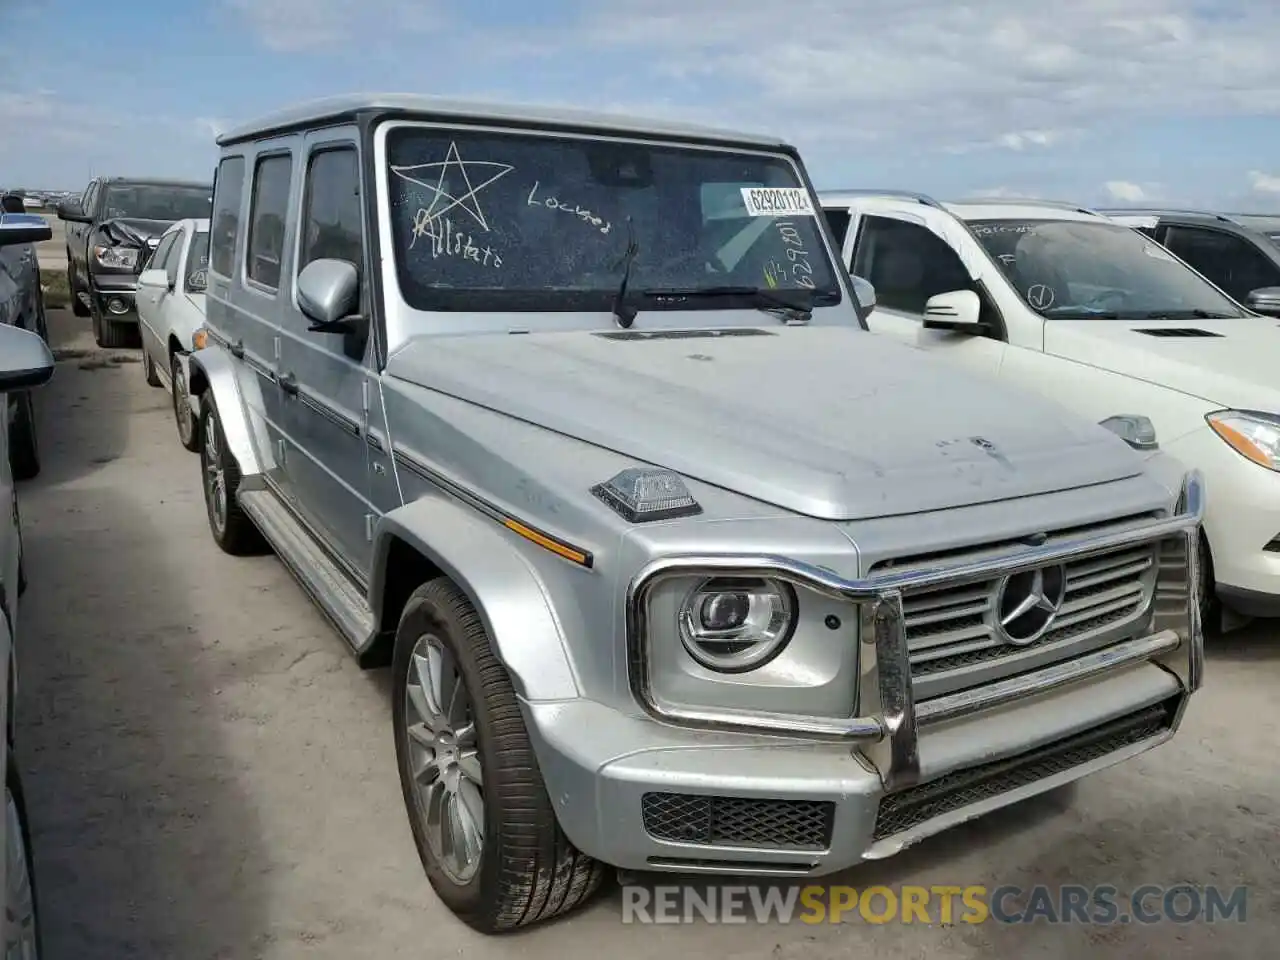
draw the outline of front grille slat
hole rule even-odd
[[[903,596],[904,625],[913,678],[941,678],[946,674],[982,665],[987,676],[998,662],[1007,658],[1013,671],[1028,651],[1038,650],[1058,659],[1070,656],[1076,645],[1087,646],[1095,637],[1145,613],[1151,603],[1158,566],[1158,544],[1127,545],[1102,555],[1067,561],[1063,605],[1047,633],[1028,644],[1011,644],[999,630],[998,579],[908,593]],[[882,562],[872,567],[872,572],[920,567],[937,567],[942,559],[948,564],[994,559],[1026,548],[1024,544],[1012,541]],[[1047,542],[1062,542],[1120,529],[1153,515],[1141,515],[1048,534]],[[944,681],[953,689],[983,681],[967,677]]]

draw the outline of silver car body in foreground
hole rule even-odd
[[[1203,508],[1199,477],[1159,454],[1145,460],[1105,429],[867,332],[796,151],[778,140],[667,124],[391,95],[311,103],[225,135],[215,194],[207,301],[208,347],[192,355],[192,391],[202,391],[203,471],[213,537],[233,553],[263,534],[366,663],[385,663],[394,648],[397,747],[409,816],[428,875],[445,902],[478,929],[505,930],[574,907],[598,884],[600,861],[623,868],[812,876],[890,854],[934,832],[1134,756],[1172,736],[1203,671],[1192,543]],[[315,214],[313,177],[336,205]]]

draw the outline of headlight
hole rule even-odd
[[[1224,410],[1207,415],[1206,420],[1215,433],[1245,458],[1268,469],[1280,472],[1280,416],[1253,411]]]
[[[679,630],[685,649],[696,662],[710,670],[722,673],[737,673],[752,670],[764,665],[780,653],[790,640],[795,626],[797,606],[795,592],[789,584],[773,580],[737,578],[715,578],[702,581],[685,599],[679,614]]]
[[[94,259],[102,267],[113,269],[134,269],[137,265],[139,253],[138,249],[103,246],[94,246]]]

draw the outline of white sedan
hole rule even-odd
[[[1280,330],[1273,318],[1258,316],[1237,303],[1164,248],[1126,226],[1092,212],[1060,203],[989,200],[944,204],[922,195],[848,191],[823,195],[823,207],[851,271],[874,285],[877,305],[867,318],[870,329],[936,352],[972,370],[1036,391],[1111,428],[1139,449],[1161,449],[1204,473],[1208,494],[1204,526],[1203,613],[1212,626],[1234,628],[1243,617],[1280,616],[1280,392],[1275,373],[1280,354]]]
[[[187,387],[189,353],[204,346],[205,294],[209,249],[209,221],[205,219],[188,219],[175,222],[163,235],[139,277],[136,299],[142,343],[144,372],[149,385],[170,389],[179,439],[188,450],[197,450],[198,399],[191,396]]]

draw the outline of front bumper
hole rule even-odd
[[[1196,594],[1196,543],[1204,506],[1199,475],[1188,474],[1179,515],[1116,534],[1033,549],[1001,561],[852,582],[778,558],[756,558],[760,565],[863,604],[861,717],[837,721],[799,717],[660,714],[647,690],[642,643],[631,650],[632,689],[647,715],[625,713],[592,701],[523,704],[525,718],[562,828],[581,850],[611,865],[636,870],[815,876],[886,856],[950,826],[1070,782],[1147,750],[1171,738],[1203,673],[1203,641]],[[1156,588],[1152,632],[1065,662],[989,685],[914,703],[903,628],[902,590],[1009,573],[1109,549],[1130,541],[1176,542],[1182,548],[1173,587]],[[645,582],[659,570],[638,576],[629,602],[631,637],[644,637],[643,624],[634,621]],[[742,566],[744,558],[664,560],[663,567]]]
[[[1185,463],[1196,464],[1204,473],[1208,492],[1203,529],[1210,545],[1218,597],[1248,616],[1280,616],[1280,474],[1246,460],[1206,427],[1170,446],[1170,453]]]
[[[136,324],[138,320],[136,301],[137,277],[131,274],[127,275],[91,274],[88,296],[93,300],[92,306],[101,312],[102,316],[114,323],[125,324]]]

